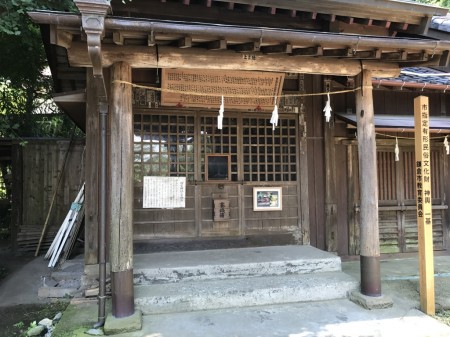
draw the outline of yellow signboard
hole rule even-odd
[[[430,143],[429,128],[429,110],[428,97],[420,96],[414,99],[415,139],[416,182],[418,235],[419,243],[420,292],[421,304],[421,310],[427,314],[431,315],[435,315],[434,273],[433,246],[432,215],[431,173]]]

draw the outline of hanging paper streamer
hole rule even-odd
[[[272,113],[272,116],[270,122],[272,125],[273,126],[273,130],[275,130],[275,128],[278,124],[278,108],[276,103],[277,101],[277,97],[275,97],[274,109]]]
[[[445,136],[444,141],[444,145],[446,149],[446,154],[449,155],[450,153],[450,149],[448,140],[448,136]]]
[[[399,161],[399,153],[398,140],[396,136],[395,151],[395,161]]]
[[[330,103],[330,96],[328,92],[327,95],[327,101],[325,106],[323,110],[325,113],[324,115],[326,119],[326,122],[329,122],[331,117],[331,113],[332,109]]]
[[[220,129],[221,130],[223,126],[223,122],[224,104],[224,98],[222,94],[221,100],[221,104],[219,110],[218,120],[217,125],[218,123],[218,129]]]

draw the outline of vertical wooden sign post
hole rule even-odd
[[[415,139],[416,180],[417,210],[419,249],[420,294],[421,310],[428,315],[435,315],[435,310],[434,270],[433,245],[431,189],[431,179],[429,121],[429,110],[428,97],[420,96],[414,99]]]

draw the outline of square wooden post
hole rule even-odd
[[[434,272],[433,245],[432,214],[432,206],[431,202],[432,198],[431,189],[431,168],[429,126],[429,110],[428,97],[422,96],[414,98],[415,146],[415,154],[417,215],[418,229],[420,286],[420,294],[421,310],[428,315],[435,315]]]

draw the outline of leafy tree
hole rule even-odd
[[[67,132],[72,129],[71,122],[68,117],[61,113],[51,99],[52,85],[51,77],[48,71],[46,73],[47,62],[41,38],[39,27],[33,24],[27,15],[28,11],[39,9],[50,9],[70,11],[74,11],[75,7],[72,1],[68,0],[9,0],[0,2],[0,56],[0,137],[63,136],[67,136]]]
[[[418,2],[426,4],[438,6],[446,8],[450,8],[450,0],[415,0]]]
[[[72,121],[65,114],[61,113],[51,99],[52,87],[52,81],[48,70],[46,56],[43,46],[39,27],[33,24],[27,15],[27,11],[38,9],[75,10],[72,0],[0,0],[0,138],[5,137],[18,139],[22,137],[57,136],[70,136],[74,129]],[[2,184],[10,174],[10,165],[4,161],[0,161],[0,199],[9,199],[11,192],[7,184]],[[9,228],[9,206],[4,204],[6,208],[0,208],[0,234],[3,235],[5,228]]]

